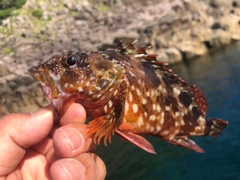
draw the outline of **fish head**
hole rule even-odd
[[[122,74],[123,68],[117,64],[115,64],[109,59],[107,54],[94,52],[77,52],[69,51],[58,56],[54,56],[48,60],[44,63],[29,69],[29,72],[38,80],[41,85],[46,97],[50,100],[59,99],[62,101],[66,101],[69,97],[76,96],[77,99],[83,99],[86,101],[91,101],[95,103],[98,101],[101,101],[110,95],[111,91],[108,90],[113,88],[117,83],[117,81]],[[58,102],[55,106],[59,106]],[[62,105],[65,102],[61,102]]]

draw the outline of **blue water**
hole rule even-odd
[[[216,117],[228,120],[229,124],[221,136],[216,138],[206,137],[190,137],[206,151],[202,154],[180,147],[169,144],[155,137],[146,137],[152,143],[155,148],[157,155],[148,154],[134,145],[124,141],[115,136],[110,144],[106,147],[101,145],[97,152],[106,164],[108,173],[106,179],[111,180],[162,180],[203,180],[240,180],[240,42],[205,56],[188,62],[175,65],[171,67],[179,76],[189,83],[198,85],[205,94],[208,104],[208,117]]]

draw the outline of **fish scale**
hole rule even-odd
[[[112,136],[116,133],[123,138],[150,153],[156,153],[151,144],[144,138],[139,135],[150,135],[158,137],[170,143],[181,146],[200,152],[205,152],[197,144],[188,138],[188,136],[216,136],[220,135],[229,122],[217,118],[205,119],[207,108],[206,100],[201,90],[195,85],[190,85],[173,73],[171,69],[166,68],[165,64],[156,60],[157,55],[151,54],[147,54],[145,47],[135,48],[134,42],[123,45],[120,42],[115,50],[110,50],[98,52],[76,52],[70,51],[51,58],[44,63],[29,69],[29,71],[40,83],[46,96],[50,101],[55,110],[56,120],[60,119],[70,105],[75,102],[82,104],[86,111],[88,116],[92,118],[87,127],[87,132],[88,136],[93,135],[95,142],[100,143],[101,139],[104,139],[104,145],[111,141]]]

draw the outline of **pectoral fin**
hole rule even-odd
[[[144,138],[136,134],[129,132],[125,131],[121,131],[117,129],[116,128],[115,132],[124,139],[134,144],[144,150],[152,154],[157,154],[154,149],[152,145]]]
[[[113,120],[111,120],[111,116],[107,116],[107,115],[95,119],[89,122],[87,126],[88,130],[87,132],[87,136],[92,136],[90,135],[94,134],[94,142],[100,144],[101,139],[104,137],[104,143],[106,147],[107,145],[107,141],[111,142],[111,137],[113,136],[115,128],[115,121]]]

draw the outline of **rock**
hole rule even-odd
[[[2,98],[3,95],[10,94],[8,93],[12,91],[11,90],[6,80],[2,78],[0,78],[0,97]]]
[[[35,112],[41,108],[42,107],[40,107],[36,104],[30,104],[28,105],[19,107],[18,106],[19,110],[18,112],[27,113],[31,113]]]
[[[10,104],[8,104],[9,109],[8,107],[8,109],[10,113],[20,112],[19,107],[17,103],[18,102],[13,102]]]
[[[64,6],[65,6],[69,9],[73,11],[77,11],[82,9],[82,6],[88,6],[89,4],[90,3],[86,0],[83,0],[80,2],[76,0],[64,0]]]
[[[233,2],[231,1],[233,0],[210,0],[210,4],[214,7],[218,7],[216,8],[223,7],[228,8],[232,7]]]
[[[17,88],[18,86],[16,82],[15,81],[16,78],[18,78],[15,74],[11,74],[9,75],[4,77],[7,81],[8,84],[11,89],[12,90],[18,89]]]
[[[168,59],[168,57],[166,53],[164,52],[160,53],[158,53],[157,60],[157,61],[165,63],[171,63]]]
[[[233,0],[233,3],[232,3],[234,7],[240,7],[240,0]]]
[[[176,48],[172,47],[166,50],[166,54],[168,58],[168,63],[174,63],[179,62],[183,59],[182,58],[181,52]]]
[[[240,39],[240,33],[238,32],[234,33],[231,34],[231,39],[234,41],[239,41]]]
[[[230,43],[231,41],[231,39],[229,35],[224,31],[220,29],[216,29],[218,30],[213,31],[212,35],[211,35],[209,40],[208,42],[208,46],[212,48],[217,48]]]
[[[192,59],[196,57],[200,56],[206,53],[207,52],[207,48],[206,48],[205,44],[198,41],[184,41],[186,42],[182,42],[177,45],[178,49],[181,51],[183,60],[187,60]]]
[[[10,74],[10,72],[8,68],[8,67],[4,62],[0,61],[0,77],[2,77]]]

